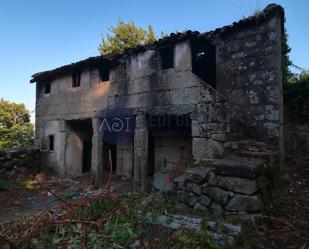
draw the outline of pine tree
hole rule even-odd
[[[156,37],[152,26],[150,24],[147,30],[143,30],[145,29],[135,26],[133,21],[126,23],[120,19],[116,26],[109,27],[109,31],[113,34],[106,34],[106,40],[103,36],[98,48],[101,55],[104,55],[113,52],[121,52],[128,48],[133,48],[139,45],[143,45],[151,43],[155,41]]]

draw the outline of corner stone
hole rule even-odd
[[[218,176],[218,186],[232,191],[248,195],[250,195],[258,191],[257,185],[255,180],[251,180],[243,178],[233,177],[226,177]]]
[[[229,202],[226,206],[225,209],[229,211],[258,211],[262,209],[262,204],[260,200],[259,200],[257,196],[249,196],[237,194],[234,195],[234,196]]]

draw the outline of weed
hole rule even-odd
[[[2,191],[7,189],[7,183],[3,180],[0,179],[0,191]]]

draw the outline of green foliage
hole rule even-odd
[[[269,183],[266,178],[265,175],[260,175],[262,176],[258,177],[256,181],[258,190],[260,191],[258,192],[262,195],[266,195],[268,192],[267,185],[268,187]]]
[[[24,249],[29,248],[81,248],[94,249],[105,248],[109,249],[124,248],[130,248],[133,243],[138,239],[141,243],[141,248],[180,249],[193,248],[226,249],[233,248],[230,244],[227,235],[222,228],[222,244],[213,239],[214,236],[205,223],[199,231],[183,228],[178,231],[173,232],[161,226],[152,224],[147,219],[143,219],[144,213],[153,212],[154,205],[148,206],[151,200],[158,203],[159,209],[170,206],[171,201],[166,195],[161,198],[150,199],[147,197],[132,195],[124,198],[126,205],[118,214],[109,218],[107,222],[98,227],[90,226],[83,224],[58,224],[42,227],[18,248]],[[89,205],[80,208],[69,214],[69,218],[73,220],[82,220],[95,221],[109,214],[111,210],[119,205],[119,200],[107,197],[97,199],[93,199]],[[33,223],[21,223],[28,229]],[[37,219],[32,219],[31,222],[37,224]],[[20,226],[18,222],[13,230]]]
[[[290,70],[289,67],[293,65],[293,64],[289,57],[289,53],[291,49],[288,44],[288,36],[285,28],[282,39],[282,76],[284,92],[284,102],[288,108],[289,111],[293,118],[301,122],[308,122],[309,120],[309,72],[304,71],[298,75],[294,75]]]
[[[26,108],[24,104],[18,104],[0,99],[0,149],[5,149],[10,148],[14,146],[18,146],[29,147],[33,144],[33,126],[30,122],[30,113]]]
[[[24,104],[15,104],[17,103],[7,101],[3,99],[0,99],[0,127],[7,129],[14,127],[16,125],[22,125],[30,122],[30,115]]]
[[[152,43],[156,41],[156,38],[154,30],[152,26],[150,24],[148,27],[148,32],[147,37],[148,35],[148,41],[146,42],[151,43]]]
[[[292,74],[289,68],[292,64],[292,62],[289,57],[289,52],[290,54],[291,49],[288,44],[288,38],[287,31],[285,28],[282,38],[282,74],[283,84],[285,85],[288,81],[288,80],[292,75]]]
[[[308,72],[303,71],[299,76],[295,77],[291,77],[288,81],[284,86],[284,102],[288,108],[290,115],[293,118],[301,122],[308,122],[309,120],[309,72]]]
[[[109,31],[113,34],[106,34],[106,40],[103,36],[98,49],[101,55],[104,55],[113,52],[119,53],[123,51],[128,48],[133,48],[139,45],[143,45],[147,44],[152,43],[156,40],[156,37],[152,26],[149,25],[148,30],[135,26],[133,21],[126,23],[120,19],[116,26],[109,27]]]

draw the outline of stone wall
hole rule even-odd
[[[42,160],[41,154],[38,149],[25,149],[15,148],[17,149],[0,150],[0,170],[6,170],[8,171],[14,168],[15,166],[31,168],[34,167],[39,167],[41,163],[41,158]]]
[[[183,175],[174,180],[174,190],[181,201],[196,209],[207,211],[212,214],[226,214],[251,213],[259,211],[262,207],[262,203],[258,195],[257,179],[263,172],[264,165],[259,162],[245,160],[231,161],[229,160],[221,159],[210,162],[207,167],[199,166],[191,168]]]
[[[134,179],[138,186],[145,190],[148,167],[148,140],[149,130],[144,120],[146,115],[172,115],[177,116],[185,114],[191,117],[192,149],[192,165],[197,166],[210,159],[223,159],[225,152],[224,144],[232,134],[237,134],[247,138],[257,138],[272,146],[272,150],[279,151],[282,158],[283,152],[281,55],[281,38],[283,27],[282,15],[275,11],[260,21],[235,29],[231,32],[210,32],[199,36],[202,42],[210,43],[216,47],[216,88],[212,87],[192,72],[192,44],[190,40],[175,40],[171,47],[174,51],[174,67],[167,69],[161,69],[160,49],[154,46],[134,53],[125,53],[110,70],[110,80],[101,82],[97,68],[89,66],[82,68],[80,87],[73,88],[70,73],[64,73],[54,77],[51,83],[51,93],[43,94],[42,82],[37,83],[36,116],[36,142],[38,146],[41,139],[52,134],[55,140],[55,150],[47,154],[47,165],[55,168],[60,175],[66,176],[66,172],[80,172],[80,164],[71,165],[68,159],[70,134],[66,122],[73,120],[91,119],[93,127],[92,146],[92,173],[97,178],[104,166],[102,159],[102,142],[98,136],[97,127],[99,111],[117,108],[125,108],[137,117],[132,146],[118,146],[118,162],[122,164],[117,173]],[[133,156],[128,158],[127,151],[133,151]]]
[[[217,89],[222,95],[226,96],[228,102],[226,106],[229,116],[230,132],[241,134],[264,141],[271,142],[277,150],[279,146],[278,141],[282,135],[283,116],[282,115],[283,106],[282,95],[281,50],[281,39],[283,27],[283,22],[282,17],[278,14],[274,14],[261,24],[257,24],[214,39],[214,43],[217,48]]]
[[[70,138],[70,132],[65,122],[75,120],[92,119],[94,124],[99,111],[122,107],[127,109],[134,114],[144,116],[148,114],[154,115],[167,114],[175,115],[190,114],[197,119],[195,123],[206,122],[206,117],[204,107],[212,108],[211,101],[219,99],[215,91],[202,80],[191,72],[191,60],[187,60],[191,55],[190,41],[175,44],[174,68],[160,70],[160,60],[158,52],[154,50],[149,50],[135,54],[129,55],[121,60],[119,64],[110,70],[110,81],[100,82],[97,68],[82,69],[81,86],[73,89],[70,75],[62,75],[52,81],[50,94],[43,94],[42,86],[38,82],[37,87],[36,118],[36,144],[40,145],[40,139],[50,135],[54,135],[55,150],[48,153],[47,165],[55,168],[61,176],[70,176],[64,172],[79,172],[79,169],[72,169],[66,155],[71,151],[68,147]],[[132,176],[126,168],[124,173],[120,166],[118,174],[124,174],[128,177]],[[138,163],[140,155],[134,154],[134,163]],[[146,125],[140,129],[147,129]],[[135,170],[141,172],[141,168]],[[74,165],[80,168],[79,164]],[[140,136],[137,131],[136,136]],[[121,161],[121,155],[118,160]]]

